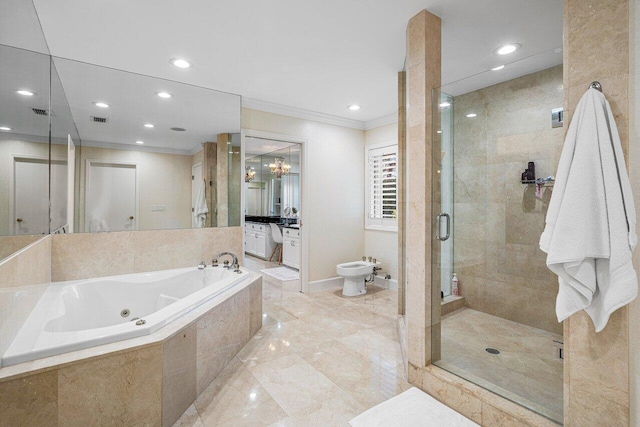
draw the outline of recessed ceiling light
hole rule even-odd
[[[5,131],[10,131],[11,129],[10,127],[2,126],[0,126],[0,130]]]
[[[94,105],[101,108],[108,108],[110,105],[106,103],[102,102],[94,102]]]
[[[473,118],[477,116],[477,114],[475,113],[470,113],[466,115],[466,117],[471,118]]]
[[[496,71],[501,70],[506,67],[504,66],[506,65],[502,65],[498,66],[490,69],[493,71]]]
[[[170,61],[175,67],[182,68],[184,69],[189,68],[193,65],[191,63],[183,59],[177,58],[175,58]]]
[[[156,127],[152,124],[148,123],[143,125],[145,126],[144,127],[148,128],[152,128]]]
[[[17,90],[16,92],[21,95],[26,96],[34,96],[35,94],[36,93],[28,90],[24,90],[24,89],[22,90]]]
[[[360,107],[362,106],[355,104],[353,104],[348,106],[348,109],[352,111],[356,111],[362,108]]]
[[[157,96],[161,97],[162,98],[170,98],[173,96],[170,93],[166,92],[157,92]]]
[[[500,47],[496,49],[496,53],[500,55],[506,55],[512,53],[521,48],[521,44],[508,44]]]
[[[442,130],[438,130],[437,132],[438,134],[442,134]]]
[[[139,140],[135,141],[136,144],[140,144],[140,145],[144,144],[144,141]]]
[[[446,101],[444,101],[439,104],[439,105],[441,108],[445,108],[450,106],[451,105],[450,102]]]

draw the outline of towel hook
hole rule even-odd
[[[601,92],[602,92],[602,88],[601,84],[597,81],[593,81],[589,86],[589,88],[592,88],[597,90]]]

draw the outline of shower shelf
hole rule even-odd
[[[523,184],[539,184],[545,187],[549,187],[554,185],[554,179],[549,180],[547,179],[537,179],[535,180],[521,180],[520,182]]]

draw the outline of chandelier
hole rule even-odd
[[[256,172],[254,168],[249,166],[248,165],[245,169],[245,182],[249,182],[253,180],[255,178]]]
[[[281,157],[276,157],[273,163],[269,164],[270,169],[270,173],[274,175],[279,178],[283,175],[287,175],[291,169],[290,165],[285,164],[285,159]]]

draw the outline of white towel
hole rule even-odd
[[[201,183],[196,200],[194,208],[194,215],[196,227],[200,228],[204,227],[206,220],[206,216],[208,212],[208,208],[206,202],[206,184],[204,180]]]
[[[631,261],[631,254],[637,243],[635,208],[615,120],[605,96],[595,89],[589,89],[578,103],[567,134],[560,160],[554,188],[546,218],[546,226],[540,240],[540,248],[547,253],[547,266],[559,276],[559,291],[556,303],[556,311],[559,322],[584,308],[594,323],[596,332],[602,331],[614,311],[632,301],[638,295],[637,277]]]

